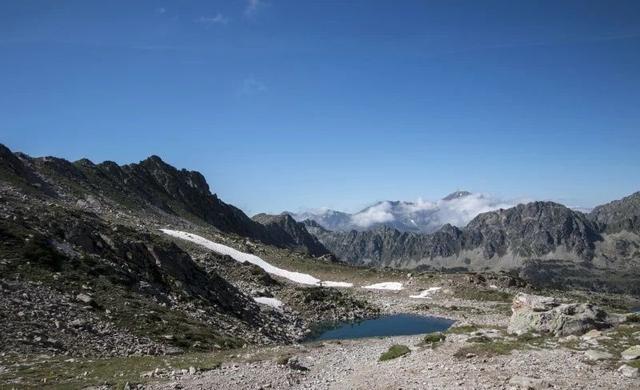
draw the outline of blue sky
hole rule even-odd
[[[351,211],[381,199],[437,199],[458,188],[509,198],[553,199],[570,205],[591,206],[640,190],[640,1],[282,1],[278,0],[182,1],[0,1],[0,143],[32,155],[55,155],[73,160],[85,157],[97,162],[108,159],[127,164],[155,153],[173,165],[201,171],[219,196],[249,212],[293,210],[324,206]]]

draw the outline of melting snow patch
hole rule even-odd
[[[368,289],[391,290],[393,290],[398,291],[403,289],[402,283],[396,282],[384,282],[380,283],[370,285],[362,287]]]
[[[283,302],[275,298],[265,297],[255,297],[254,300],[258,303],[262,304],[276,308],[281,308],[279,307],[283,306]]]
[[[353,283],[344,282],[326,281],[322,281],[318,284],[321,286],[326,287],[345,287],[343,288],[353,287]]]
[[[160,229],[163,233],[195,243],[207,248],[217,253],[230,256],[235,260],[242,263],[247,262],[258,266],[268,273],[279,276],[300,284],[312,285],[328,287],[353,287],[352,283],[341,282],[323,281],[307,274],[285,270],[274,266],[255,255],[242,252],[222,244],[216,243],[195,234],[179,231],[167,229]]]
[[[431,287],[422,291],[420,294],[416,295],[411,295],[410,298],[425,299],[430,299],[432,294],[442,289],[442,287]]]

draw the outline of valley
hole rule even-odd
[[[178,388],[298,389],[477,388],[638,388],[638,358],[626,358],[640,342],[639,317],[629,313],[640,301],[637,291],[637,195],[594,210],[593,218],[556,204],[536,203],[480,214],[462,229],[447,225],[432,233],[406,233],[385,226],[368,231],[330,232],[307,221],[301,224],[288,215],[247,217],[242,211],[218,199],[200,173],[174,168],[155,155],[136,164],[95,163],[85,160],[70,162],[52,157],[31,157],[0,146],[0,320],[0,387],[9,388],[173,389]],[[332,324],[350,323],[393,315],[433,317],[448,321],[442,332],[399,335],[388,332],[386,337],[308,341],[311,334]],[[352,261],[335,247],[379,255],[380,262]],[[388,235],[369,244],[355,238],[381,231]],[[383,259],[408,259],[403,253],[418,254],[423,264]],[[338,245],[327,237],[333,234],[342,235]],[[477,254],[466,264],[467,251]]]

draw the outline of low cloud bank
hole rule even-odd
[[[470,194],[465,196],[447,200],[443,199],[435,202],[420,200],[413,202],[381,202],[351,216],[351,222],[356,228],[366,229],[379,224],[385,224],[411,230],[430,231],[436,230],[443,225],[448,223],[459,227],[463,227],[479,214],[503,208],[510,208],[521,202],[517,200],[504,200],[482,194]]]

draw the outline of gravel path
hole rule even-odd
[[[299,346],[294,358],[309,371],[300,371],[273,361],[224,365],[219,369],[182,378],[150,387],[156,389],[258,389],[262,388],[285,389],[493,389],[519,388],[509,382],[515,377],[527,377],[534,382],[541,377],[544,381],[539,388],[580,389],[640,389],[640,379],[627,378],[606,364],[594,364],[588,361],[583,353],[562,349],[515,351],[508,355],[485,358],[476,357],[460,358],[452,356],[464,343],[465,336],[454,335],[438,348],[416,347],[422,337],[416,336],[406,336],[381,339],[366,339],[324,343],[311,346]],[[405,344],[413,349],[409,355],[386,362],[378,362],[378,357],[393,344]]]

